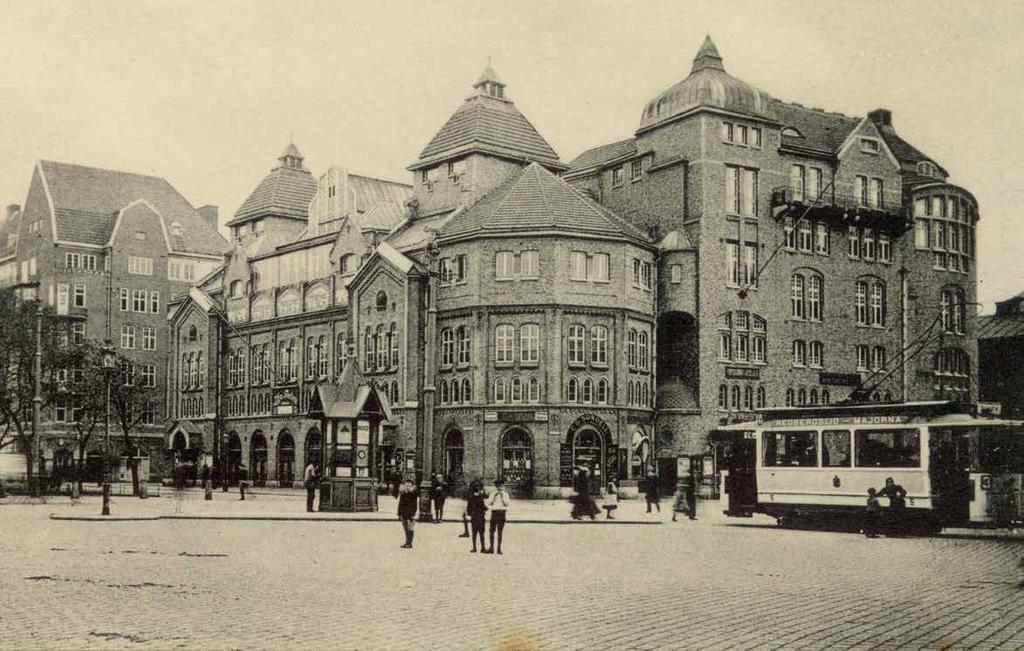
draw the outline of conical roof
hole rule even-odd
[[[463,211],[455,213],[439,232],[439,239],[452,238],[478,234],[506,234],[512,232],[556,231],[601,236],[618,239],[626,238],[649,245],[651,240],[647,236],[611,211],[592,200],[538,163],[532,163]]]
[[[504,86],[504,84],[493,69],[489,63],[473,86],[475,88],[487,83],[492,83]]]
[[[227,226],[232,226],[243,221],[262,216],[276,216],[307,220],[309,203],[315,195],[317,184],[311,173],[301,164],[302,156],[294,143],[290,143],[279,158],[281,163],[267,174],[243,203]],[[298,165],[293,166],[286,164],[289,158],[298,160]]]
[[[557,169],[566,169],[565,165],[560,162],[558,155],[533,125],[507,97],[496,97],[480,92],[466,99],[426,146],[410,169],[418,169],[474,151],[479,151],[502,157],[535,162]],[[474,86],[475,88],[488,83],[503,85],[489,65]]]
[[[648,103],[642,115],[639,129],[643,130],[677,117],[699,107],[711,107],[756,117],[771,118],[770,96],[751,85],[730,75],[725,71],[723,60],[709,35],[703,43],[693,61],[690,74],[683,80],[657,96]]]

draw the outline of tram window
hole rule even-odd
[[[802,431],[788,432],[767,432],[763,433],[764,467],[817,467],[817,431]]]
[[[856,466],[861,467],[911,468],[920,466],[921,452],[919,429],[887,429],[883,430],[856,430]]]
[[[822,432],[822,467],[849,467],[851,463],[850,448],[850,432],[847,430],[826,430]]]

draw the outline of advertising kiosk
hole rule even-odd
[[[321,420],[321,430],[324,434],[325,455],[320,486],[320,511],[377,511],[377,482],[374,475],[380,453],[380,437],[381,423],[390,419],[390,407],[386,397],[371,383],[364,381],[355,360],[350,358],[336,383],[324,383],[317,386],[310,400],[308,417]]]

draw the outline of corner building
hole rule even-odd
[[[222,379],[208,378],[204,391],[221,383],[222,429],[213,417],[186,425],[228,438],[231,458],[263,459],[284,439],[296,464],[319,453],[317,423],[304,417],[309,392],[352,362],[389,397],[393,411],[373,473],[440,471],[457,478],[502,476],[524,491],[541,496],[567,493],[575,466],[588,465],[602,481],[615,476],[628,493],[652,470],[672,483],[678,456],[710,453],[707,433],[722,422],[752,418],[757,407],[833,402],[845,399],[912,400],[951,394],[974,400],[975,341],[968,307],[974,301],[974,232],[978,207],[969,192],[947,182],[944,169],[899,137],[886,110],[855,118],[782,102],[729,75],[710,38],[700,49],[689,76],[645,105],[635,137],[584,152],[567,167],[507,95],[504,84],[490,67],[410,167],[414,181],[405,198],[324,211],[325,201],[347,201],[342,177],[322,178],[305,214],[296,193],[258,191],[259,196],[296,197],[288,228],[249,227],[239,218],[238,245],[221,278],[198,288],[179,314],[210,323],[216,341],[229,340]],[[284,258],[317,247],[329,253],[297,271]],[[294,166],[295,152],[285,152],[283,167]]]
[[[879,108],[861,119],[781,101],[728,74],[710,37],[699,50],[688,76],[646,104],[634,137],[583,152],[563,177],[639,227],[663,235],[657,267],[657,454],[696,454],[708,449],[706,434],[719,423],[751,419],[759,407],[827,403],[851,398],[865,400],[977,399],[976,338],[974,333],[976,201],[969,192],[948,182],[945,169],[896,134],[890,112]]]

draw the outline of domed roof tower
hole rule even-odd
[[[684,79],[651,100],[644,109],[638,131],[643,131],[679,117],[701,107],[710,107],[755,117],[772,118],[769,95],[749,84],[730,75],[725,71],[723,60],[711,38],[707,36],[694,59],[690,74]]]

